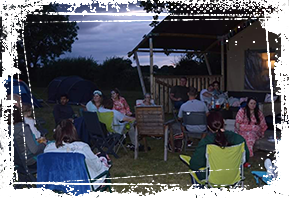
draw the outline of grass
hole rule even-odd
[[[159,139],[147,138],[148,144],[152,149],[148,153],[140,152],[137,160],[134,160],[134,155],[133,151],[129,151],[126,154],[121,147],[119,153],[120,159],[115,159],[112,155],[111,157],[113,165],[110,170],[112,183],[125,184],[123,185],[113,185],[112,187],[114,192],[130,192],[130,190],[139,193],[144,194],[161,191],[164,187],[159,184],[166,184],[170,187],[176,186],[186,191],[191,185],[191,181],[188,173],[188,167],[179,160],[180,153],[172,153],[168,152],[168,160],[166,163],[163,159],[163,140]],[[250,171],[264,171],[263,167],[264,161],[267,157],[274,158],[273,154],[269,154],[266,152],[257,151],[254,157],[249,160],[253,167],[249,168],[245,168],[244,174],[246,178],[244,184],[248,190],[257,187],[256,183]],[[52,112],[54,104],[45,105],[45,103],[43,108],[36,108],[35,111],[36,118],[44,118],[46,121],[45,128],[49,130],[48,139],[52,140],[53,129],[55,125]],[[136,99],[142,98],[141,92],[135,92],[123,91],[123,95],[127,100],[132,112]],[[46,100],[47,94],[43,88],[33,88],[33,92],[35,92],[36,97]],[[73,106],[74,112],[78,112],[80,106]],[[191,156],[193,152],[182,152],[181,154],[189,155]],[[172,118],[172,115],[166,115],[167,119]],[[139,184],[154,184],[150,186],[146,185],[136,185]],[[105,94],[109,95],[109,91],[104,91]],[[124,185],[126,184],[132,184],[130,185]]]

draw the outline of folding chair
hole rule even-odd
[[[20,150],[18,145],[16,141],[14,141],[14,167],[18,174],[18,182],[35,182],[37,181],[35,175],[37,172],[37,168],[35,167],[27,166],[25,157],[20,153]],[[21,185],[15,184],[14,188],[20,188],[24,185]]]
[[[195,171],[189,170],[190,174],[192,178],[193,184],[199,184],[206,187],[219,187],[217,188],[228,186],[232,186],[235,188],[241,183],[243,189],[244,174],[243,165],[245,162],[245,150],[244,143],[228,147],[222,148],[216,145],[212,144],[207,145],[206,156],[206,167],[200,169],[199,171],[205,171],[206,178],[200,181]],[[189,165],[190,157],[184,155],[180,155],[180,159],[186,164]]]
[[[70,153],[52,152],[50,153],[46,153],[39,155],[37,159],[38,163],[37,174],[37,182],[41,183],[36,185],[39,188],[43,188],[52,190],[56,192],[65,193],[71,193],[75,195],[79,195],[93,191],[101,190],[101,186],[92,184],[94,181],[103,177],[108,177],[109,173],[108,171],[105,171],[95,178],[91,179],[85,162],[85,156],[80,153]],[[40,184],[43,182],[54,182],[50,184]],[[57,182],[66,183],[68,184],[57,184]],[[80,183],[78,185],[72,183]],[[106,187],[110,189],[110,185]]]
[[[272,181],[272,177],[269,175],[268,175],[267,171],[252,171],[251,174],[253,175],[257,185],[260,187],[262,186],[262,184],[270,185],[270,184]]]
[[[138,145],[138,136],[142,136],[144,137],[149,136],[160,137],[164,137],[164,161],[167,161],[167,153],[169,125],[164,124],[164,115],[163,108],[160,104],[156,106],[136,106],[135,109],[136,120],[135,135],[135,145]],[[137,159],[138,153],[138,146],[135,146],[135,159]],[[147,149],[146,140],[145,142],[145,147],[147,151]]]
[[[197,139],[201,139],[203,133],[204,133],[208,130],[206,130],[202,132],[187,131],[186,128],[187,125],[207,125],[207,119],[206,112],[183,112],[183,118],[182,127],[184,134],[184,149],[185,153],[188,149],[187,146],[188,137],[191,137]]]
[[[113,157],[119,158],[119,157],[114,150],[115,145],[118,143],[120,136],[117,134],[110,134],[104,133],[97,115],[98,114],[94,112],[84,111],[83,114],[84,121],[86,125],[86,129],[88,132],[90,139],[92,143],[90,144],[93,151],[95,147],[99,150],[99,151],[106,154],[111,154],[115,156]],[[104,150],[106,147],[106,151]]]
[[[125,152],[128,152],[123,143],[126,137],[126,134],[124,133],[128,132],[124,129],[126,129],[126,126],[124,125],[114,125],[113,121],[114,117],[114,113],[112,112],[97,112],[98,118],[100,122],[105,124],[108,132],[111,133],[116,136],[119,136],[118,142],[115,146],[114,149],[116,154],[119,151],[120,147],[124,148]],[[118,133],[114,131],[113,126],[117,126],[121,128],[122,128],[123,134],[118,134]]]

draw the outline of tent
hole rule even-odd
[[[63,94],[67,94],[69,98],[69,103],[72,104],[81,104],[79,103],[86,104],[92,97],[92,95],[93,91],[97,89],[96,85],[90,81],[89,81],[77,76],[67,76],[69,77],[61,76],[63,77],[58,77],[54,79],[49,83],[48,88],[48,102],[55,103],[59,100],[61,95]]]
[[[36,107],[42,107],[42,106],[39,100],[38,100],[30,93],[30,89],[29,88],[25,82],[21,80],[18,81],[18,79],[13,79],[13,93],[21,95],[22,102],[24,103],[31,104],[31,95],[32,97],[33,105]],[[11,79],[9,76],[8,80],[5,80],[4,86],[5,86],[7,93],[7,95],[10,95],[11,93]]]

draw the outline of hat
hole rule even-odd
[[[102,96],[102,92],[98,90],[95,90],[93,93],[93,95],[97,95]]]

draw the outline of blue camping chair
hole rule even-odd
[[[272,176],[271,178],[270,175],[268,175],[266,171],[252,171],[251,174],[253,175],[256,182],[256,183],[259,187],[262,186],[262,183],[267,185],[271,185],[270,184],[272,180]]]
[[[102,190],[100,189],[95,189],[90,185],[93,183],[86,185],[71,185],[68,183],[90,183],[90,177],[87,170],[85,162],[85,156],[80,153],[64,153],[53,152],[49,153],[45,153],[38,156],[37,161],[38,165],[37,166],[37,182],[64,182],[68,185],[50,184],[37,184],[38,188],[44,187],[45,189],[49,189],[58,192],[71,193],[75,195],[78,195],[90,192],[90,190]],[[96,178],[97,179],[109,174],[109,172],[105,171]]]

